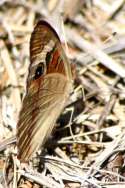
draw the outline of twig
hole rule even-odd
[[[70,41],[76,45],[76,46],[82,50],[87,52],[88,53],[104,65],[111,70],[117,74],[121,77],[124,78],[125,76],[125,70],[123,65],[119,64],[114,60],[106,54],[96,46],[93,44],[82,38],[79,34],[74,31],[67,28],[66,30],[67,32],[67,36],[69,40]]]
[[[11,84],[16,86],[18,85],[17,76],[16,78],[16,73],[12,65],[12,63],[11,59],[9,55],[9,53],[6,47],[4,42],[1,39],[0,41],[0,53],[2,61],[3,62],[8,74],[10,78]],[[16,111],[19,112],[21,105],[21,101],[19,88],[18,87],[16,88],[15,89],[13,93],[13,99],[15,100],[13,100],[15,104]]]

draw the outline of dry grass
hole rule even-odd
[[[125,150],[125,76],[125,13],[124,15],[125,4],[125,0],[99,0],[87,1],[73,0],[51,0],[47,1],[37,0],[20,0],[1,0],[0,4],[0,97],[0,171],[1,175],[0,180],[0,187],[35,187],[51,187],[58,188],[62,187],[69,188],[69,187],[76,188],[80,187],[87,188],[101,187],[110,188],[121,188],[125,186],[125,168],[124,164]],[[25,93],[26,79],[29,63],[29,41],[31,33],[36,22],[42,18],[49,20],[53,26],[58,32],[63,44],[66,39],[68,47],[67,55],[71,62],[76,65],[76,74],[74,82],[74,93],[71,94],[70,101],[64,111],[60,116],[53,134],[46,144],[44,154],[40,155],[40,151],[23,169],[23,164],[20,164],[16,157],[16,127],[22,99]]]

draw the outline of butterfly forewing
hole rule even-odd
[[[71,72],[70,65],[66,57],[62,47],[58,36],[54,30],[47,22],[43,21],[39,21],[34,30],[31,36],[30,47],[30,58],[31,62],[29,68],[29,74],[27,80],[27,91],[23,101],[22,109],[20,113],[19,120],[17,127],[17,133],[18,147],[19,153],[18,155],[21,161],[27,161],[31,158],[32,154],[38,150],[43,145],[50,134],[58,117],[63,109],[65,105],[69,95],[72,89],[72,76]]]

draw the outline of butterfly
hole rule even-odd
[[[44,20],[40,20],[35,27],[31,35],[30,44],[30,58],[29,73],[27,79],[27,83],[26,94],[23,100],[22,108],[19,115],[19,119],[17,125],[17,137],[18,157],[20,161],[25,162],[29,161],[33,155],[38,150],[43,147],[47,139],[50,135],[53,129],[57,119],[62,111],[66,105],[68,99],[73,87],[73,76],[70,64],[68,60],[61,44],[59,37],[56,32],[50,24]]]

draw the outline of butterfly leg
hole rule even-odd
[[[66,108],[65,113],[70,112],[71,112],[71,113],[70,117],[69,122],[63,129],[69,127],[70,135],[71,135],[73,140],[76,141],[76,140],[73,133],[71,125],[72,125],[74,110],[75,110],[74,107],[68,107],[70,108]],[[80,91],[81,91],[83,102],[85,102],[85,98],[84,89],[82,85],[81,85],[77,87],[74,91],[71,98],[72,98],[73,102],[75,100],[77,100],[79,94],[77,93]]]
[[[76,141],[76,140],[73,133],[71,125],[72,125],[74,110],[75,110],[74,107],[70,107],[66,109],[67,113],[68,111],[72,113],[71,114],[70,119],[68,125],[64,128],[69,127],[70,135],[71,135],[73,140]],[[86,98],[85,97],[84,89],[82,85],[78,86],[74,91],[73,94],[73,98],[78,98],[79,93],[78,92],[80,91],[82,95],[83,102],[85,102]]]
[[[73,116],[74,112],[74,107],[71,107],[65,110],[68,112],[68,111],[72,113],[71,114],[69,122],[67,126],[65,127],[69,127],[69,130],[73,140],[76,141],[71,127],[72,123]]]
[[[79,95],[77,93],[80,91],[82,95],[83,102],[87,101],[86,100],[84,89],[85,88],[81,85],[78,86],[78,87],[74,89],[74,94]]]

